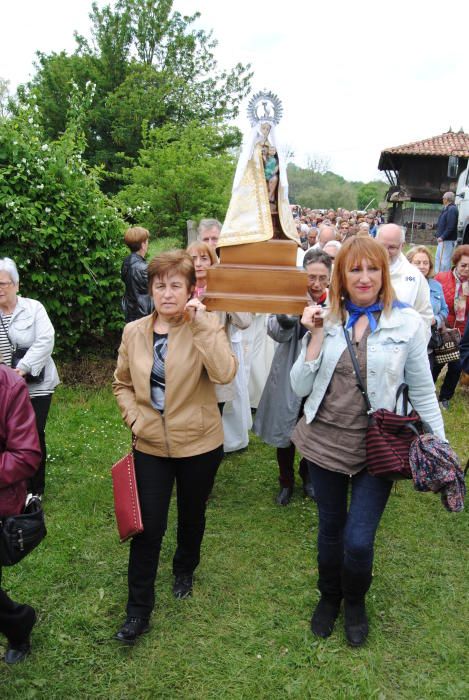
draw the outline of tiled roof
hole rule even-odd
[[[382,155],[386,153],[407,155],[424,156],[448,156],[453,155],[461,157],[469,157],[469,134],[465,133],[461,130],[455,133],[451,130],[440,135],[426,139],[399,146],[383,149]]]

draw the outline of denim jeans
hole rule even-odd
[[[154,606],[154,586],[162,540],[166,530],[168,513],[173,485],[176,480],[177,494],[177,547],[173,559],[173,571],[174,575],[185,574],[192,574],[200,561],[200,551],[205,528],[205,514],[207,499],[212,489],[218,467],[223,457],[223,445],[214,450],[200,455],[186,458],[167,458],[154,456],[134,450],[135,468],[144,531],[132,539],[130,547],[128,575],[129,592],[128,596],[127,613],[128,617],[148,618]]]
[[[435,256],[435,274],[442,272],[451,270],[451,259],[454,249],[456,245],[456,240],[446,240],[442,242],[438,242],[437,249]]]
[[[365,469],[351,477],[344,474],[328,470],[308,461],[310,476],[315,492],[319,515],[318,552],[319,590],[326,597],[338,600],[342,597],[351,600],[363,598],[370,585],[373,560],[375,535],[392,487],[392,482],[378,477],[371,476]],[[349,486],[351,490],[350,504],[347,510],[347,501]]]

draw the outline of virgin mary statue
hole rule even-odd
[[[281,151],[277,147],[274,122],[263,101],[265,114],[254,120],[250,134],[244,145],[236,170],[230,202],[218,243],[219,247],[266,241],[274,238],[289,239],[300,245],[298,236],[288,200],[288,187],[285,160]],[[266,180],[265,157],[266,152],[275,153],[278,160],[278,183],[276,201],[272,204],[272,195],[269,202],[269,186]]]

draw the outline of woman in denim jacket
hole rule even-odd
[[[363,398],[358,388],[344,334],[343,323],[350,335],[373,410],[380,408],[393,410],[399,385],[406,381],[412,404],[437,435],[444,438],[444,428],[428,361],[424,326],[417,311],[397,301],[391,283],[386,250],[372,238],[356,238],[347,239],[337,256],[329,294],[330,308],[323,326],[320,306],[305,307],[301,322],[309,332],[304,338],[301,353],[290,372],[292,388],[299,396],[306,397],[304,416],[296,426],[292,440],[307,462],[319,509],[318,562],[320,600],[312,616],[311,625],[314,634],[324,638],[331,634],[343,597],[346,635],[349,645],[358,646],[365,642],[369,630],[364,598],[371,584],[375,535],[393,483],[367,473],[365,441],[368,419]],[[351,490],[350,506],[347,501],[349,486]]]

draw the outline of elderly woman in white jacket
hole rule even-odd
[[[13,366],[16,372],[25,379],[36,417],[36,423],[41,445],[42,457],[40,467],[30,482],[30,491],[41,496],[44,492],[46,455],[45,427],[53,393],[59,382],[57,371],[51,356],[54,345],[54,329],[43,305],[37,300],[18,296],[19,284],[19,275],[14,261],[4,257],[0,262],[0,352],[6,365]],[[14,354],[23,356],[16,362]]]
[[[368,419],[364,400],[360,392],[345,338],[343,324],[351,339],[373,410],[380,408],[394,410],[397,389],[403,381],[408,384],[412,405],[438,436],[444,438],[444,428],[427,359],[425,329],[418,312],[397,300],[391,284],[387,255],[383,247],[371,238],[354,237],[344,243],[336,258],[334,273],[329,291],[330,310],[323,324],[321,306],[306,307],[301,321],[309,332],[304,338],[302,350],[291,371],[292,389],[300,396],[305,397],[304,414],[293,433],[292,441],[307,461],[319,511],[318,548],[318,586],[321,597],[311,619],[311,627],[314,635],[325,638],[331,635],[343,597],[346,638],[351,646],[361,646],[367,638],[368,622],[365,607],[365,596],[371,584],[375,535],[390,492],[392,482],[369,474],[366,468],[366,450],[365,441]],[[350,505],[347,501],[349,486],[351,490]]]

